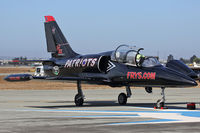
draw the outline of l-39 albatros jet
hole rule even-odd
[[[162,98],[157,101],[157,107],[163,107],[165,102],[165,95],[164,91],[166,87],[183,87],[196,86],[197,84],[193,79],[186,74],[174,69],[169,68],[165,66],[161,65],[157,59],[153,57],[146,57],[139,52],[144,48],[138,48],[133,46],[125,45],[121,45],[114,50],[102,53],[82,55],[77,53],[73,51],[68,42],[61,31],[55,20],[53,16],[45,16],[45,24],[44,22],[46,36],[47,48],[48,52],[50,52],[52,56],[49,60],[42,61],[44,68],[45,73],[47,76],[43,79],[56,80],[70,80],[77,81],[77,87],[78,93],[76,94],[74,99],[76,106],[81,106],[84,102],[84,96],[81,87],[81,82],[93,84],[103,85],[107,85],[113,87],[126,87],[126,93],[120,93],[118,97],[118,102],[121,106],[127,103],[127,98],[130,98],[132,94],[130,87],[133,86],[144,87],[147,92],[150,93],[152,92],[152,87],[160,87],[162,90]],[[5,77],[5,80],[10,81],[24,81],[37,78],[28,74],[16,74]]]

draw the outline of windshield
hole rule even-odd
[[[148,57],[145,59],[144,60],[142,63],[142,67],[152,67],[161,65],[159,61],[158,62],[157,58],[153,57]]]

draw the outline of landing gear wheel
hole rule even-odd
[[[84,100],[81,95],[77,94],[76,93],[74,100],[74,101],[77,107],[78,106],[82,106],[84,102]]]
[[[165,103],[164,102],[160,102],[163,100],[159,99],[156,104],[157,107],[159,108],[164,107]]]
[[[127,102],[127,97],[125,93],[120,93],[118,97],[118,103],[121,105],[125,105]]]

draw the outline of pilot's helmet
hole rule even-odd
[[[138,55],[137,53],[136,59],[139,63],[140,59],[145,57],[145,56],[139,53]]]

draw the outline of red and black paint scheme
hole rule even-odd
[[[144,87],[147,92],[150,93],[152,92],[152,87],[161,87],[163,91],[163,95],[162,99],[157,102],[157,105],[160,106],[164,105],[165,99],[164,95],[164,91],[165,87],[181,87],[196,86],[197,84],[193,79],[186,74],[174,69],[161,65],[157,59],[153,57],[149,57],[141,56],[140,51],[144,49],[138,48],[127,45],[121,45],[115,50],[97,54],[93,54],[83,55],[77,53],[73,51],[57,24],[55,20],[52,16],[45,16],[45,24],[44,22],[46,36],[47,46],[47,51],[51,53],[52,57],[48,60],[42,61],[44,68],[45,74],[48,76],[44,79],[61,80],[72,80],[77,81],[77,85],[78,93],[75,97],[75,103],[78,107],[83,104],[84,98],[81,87],[81,82],[83,81],[91,84],[108,85],[112,87],[118,87],[125,86],[127,94],[123,93],[119,94],[118,100],[119,104],[126,104],[127,100],[131,95],[131,86],[137,86]],[[10,81],[14,81],[20,78],[16,76],[8,76],[6,80]]]

